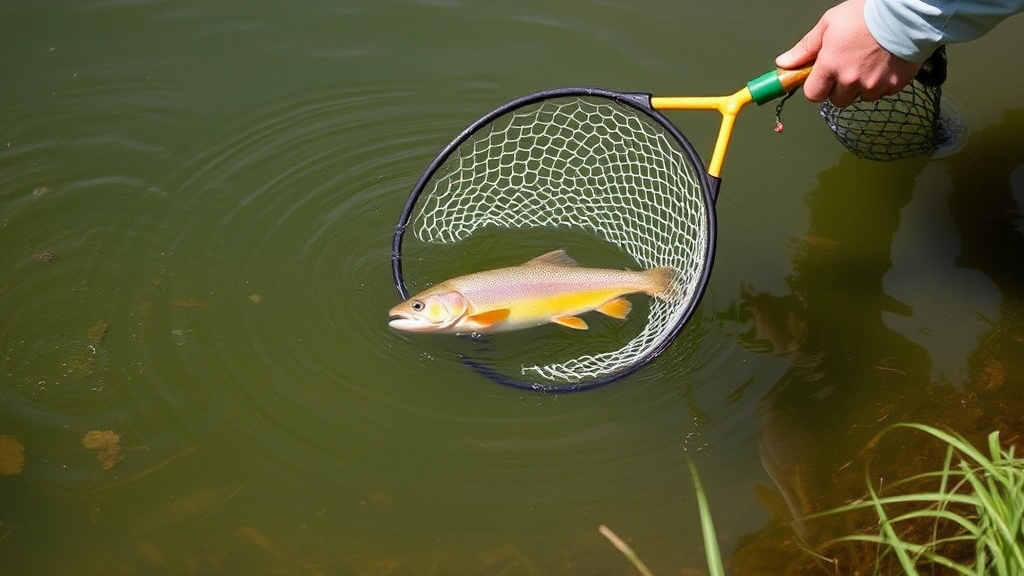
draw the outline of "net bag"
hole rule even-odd
[[[819,112],[827,125],[842,145],[861,158],[883,161],[929,156],[953,140],[959,133],[956,122],[942,110],[942,85],[946,79],[947,61],[944,47],[940,47],[926,62],[915,79],[898,93],[870,102],[858,100],[844,108],[839,108],[826,101],[820,105]]]
[[[422,176],[405,207],[394,241],[393,260],[396,285],[403,297],[407,297],[401,266],[403,237],[407,229],[424,245],[460,243],[485,230],[514,230],[517,235],[560,230],[582,232],[605,241],[630,257],[640,269],[671,265],[680,272],[670,298],[651,298],[647,319],[639,333],[620,346],[604,351],[581,350],[593,343],[582,337],[578,354],[551,362],[519,365],[516,369],[487,366],[484,373],[504,383],[530,389],[581,390],[603,384],[632,372],[666,348],[695,309],[709,272],[714,240],[713,200],[707,174],[693,147],[669,121],[649,106],[649,95],[627,95],[595,89],[567,88],[538,93],[510,103],[475,122],[451,142]],[[471,358],[468,363],[479,368],[481,363]]]

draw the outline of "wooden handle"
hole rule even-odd
[[[807,67],[793,70],[781,69],[777,69],[777,74],[784,90],[788,93],[803,85],[813,68],[809,66]]]

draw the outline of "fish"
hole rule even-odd
[[[552,323],[576,330],[586,330],[590,327],[579,315],[593,311],[618,319],[626,319],[632,308],[632,303],[623,296],[635,293],[644,293],[652,297],[669,300],[675,292],[679,272],[674,267],[660,267],[637,271],[581,267],[561,248],[532,259],[521,265],[478,272],[443,281],[395,306],[389,310],[389,326],[396,330],[416,333],[487,334],[524,329]]]

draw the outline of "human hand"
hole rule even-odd
[[[793,69],[813,64],[813,68],[802,88],[810,101],[819,102],[827,99],[835,106],[846,107],[858,98],[869,102],[898,92],[914,78],[923,63],[906,61],[890,53],[877,42],[868,29],[864,19],[864,0],[847,0],[825,12],[816,25],[791,49],[777,57],[775,64],[782,69]]]

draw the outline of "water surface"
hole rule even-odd
[[[496,385],[456,361],[452,341],[392,333],[385,313],[398,299],[390,277],[391,233],[414,181],[444,144],[477,116],[532,90],[567,85],[596,85],[668,95],[727,93],[758,74],[817,18],[802,8],[745,2],[694,3],[590,1],[520,3],[371,1],[291,3],[112,1],[35,3],[16,0],[0,7],[0,431],[25,447],[24,471],[0,477],[0,572],[13,574],[308,573],[359,574],[619,574],[632,570],[596,530],[605,523],[632,543],[657,574],[701,569],[704,561],[686,457],[694,458],[705,480],[725,556],[735,574],[759,573],[748,558],[782,509],[794,515],[859,495],[864,445],[882,426],[904,418],[947,423],[971,434],[1017,429],[1024,386],[1024,223],[1024,78],[1004,71],[1022,69],[1024,20],[1010,21],[980,42],[951,49],[947,95],[969,129],[959,150],[942,158],[881,164],[856,159],[836,144],[809,104],[790,100],[783,135],[772,132],[772,109],[752,109],[742,115],[724,171],[715,272],[696,318],[662,358],[624,381],[580,395],[537,395]],[[524,248],[514,235],[463,256],[466,271],[523,260]],[[672,113],[702,155],[709,156],[716,121],[711,113]],[[118,434],[116,458],[82,444],[90,430]]]

